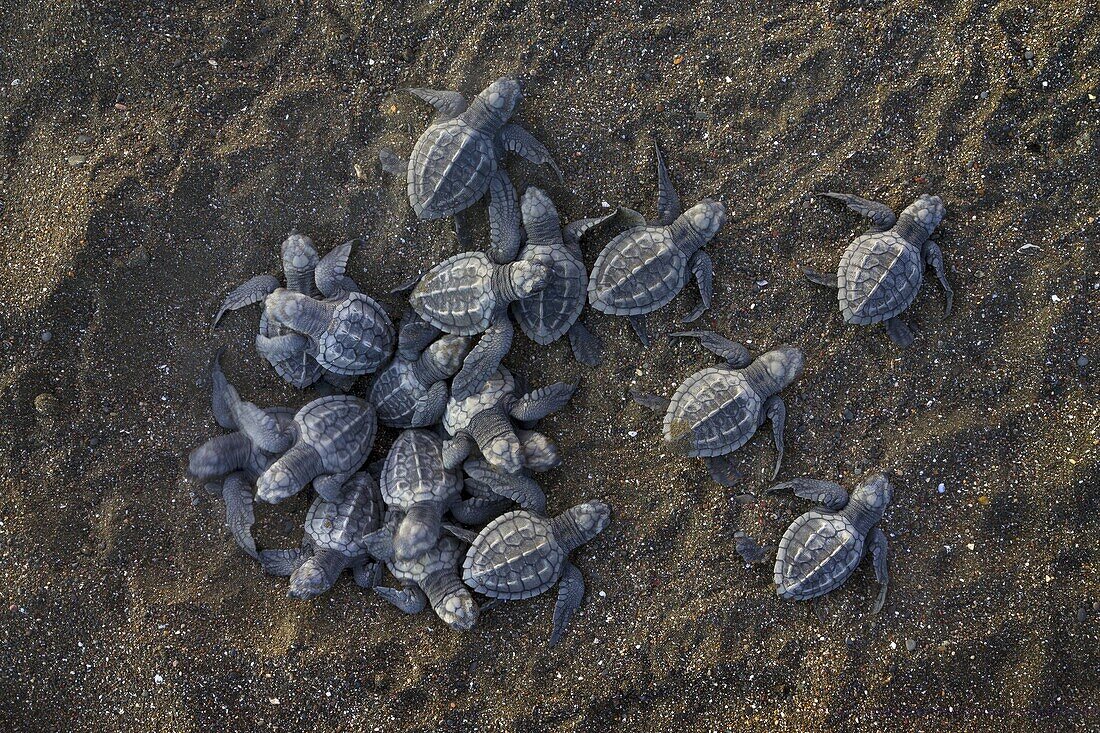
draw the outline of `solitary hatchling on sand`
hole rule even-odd
[[[659,149],[655,146],[658,172],[659,194],[658,203],[659,221],[651,226],[638,212],[621,207],[615,219],[630,227],[610,241],[596,259],[588,284],[588,297],[592,306],[605,313],[627,317],[644,345],[649,343],[645,316],[669,303],[681,290],[693,274],[699,286],[701,302],[683,321],[689,323],[699,318],[710,306],[712,294],[713,263],[703,248],[715,236],[726,220],[726,208],[722,203],[706,199],[683,213],[677,192],[673,188]]]
[[[953,292],[947,280],[941,248],[929,238],[946,214],[945,209],[939,196],[922,195],[898,216],[887,205],[848,194],[830,192],[823,195],[843,201],[849,208],[871,219],[872,225],[868,231],[851,242],[842,256],[835,276],[804,268],[807,278],[820,285],[836,288],[841,311],[846,322],[857,325],[884,324],[891,340],[902,348],[908,347],[914,339],[913,333],[898,316],[915,301],[923,282],[924,268],[931,266],[945,292],[945,317],[951,312]]]
[[[788,528],[780,541],[774,567],[774,579],[779,597],[794,600],[807,600],[827,593],[841,586],[852,575],[869,547],[877,580],[881,587],[872,612],[879,613],[885,601],[889,580],[887,561],[888,540],[884,532],[876,526],[892,498],[892,487],[886,475],[880,473],[872,476],[855,489],[850,498],[846,491],[834,482],[805,478],[799,478],[770,487],[769,493],[791,489],[796,496],[816,502],[821,506],[801,514]],[[761,562],[766,554],[747,536],[738,534],[738,550],[747,562]]]
[[[583,598],[585,587],[583,577],[578,569],[569,562],[569,554],[599,534],[610,521],[610,508],[602,502],[592,501],[575,506],[552,519],[526,510],[511,511],[497,518],[477,534],[454,527],[447,528],[471,544],[463,564],[463,580],[475,591],[495,599],[518,600],[536,596],[558,584],[550,645],[558,641]]]
[[[778,393],[801,375],[804,362],[802,351],[794,346],[782,346],[753,360],[744,347],[710,331],[692,331],[672,335],[695,337],[707,349],[726,360],[726,365],[709,367],[694,373],[682,382],[670,400],[656,395],[633,391],[633,397],[638,403],[657,411],[664,411],[663,434],[666,441],[678,446],[686,455],[704,458],[713,478],[724,486],[734,485],[740,477],[729,461],[729,455],[747,442],[766,419],[771,421],[777,456],[772,479],[779,473],[784,451],[783,431],[786,413],[785,405]]]
[[[260,553],[260,561],[266,573],[278,576],[290,576],[288,596],[299,599],[309,599],[331,589],[345,569],[352,569],[357,585],[373,588],[377,580],[377,566],[367,551],[367,537],[379,528],[383,508],[376,480],[365,471],[354,474],[340,489],[338,497],[331,501],[319,496],[315,498],[306,516],[302,548],[286,550],[265,550]]]
[[[518,246],[518,210],[514,188],[501,163],[505,152],[514,152],[536,164],[548,164],[561,179],[561,171],[546,148],[528,132],[509,120],[523,96],[519,80],[505,76],[497,80],[468,103],[460,93],[419,88],[404,90],[433,106],[437,113],[431,124],[417,141],[408,162],[401,160],[394,151],[384,147],[379,154],[383,169],[395,176],[405,176],[410,204],[419,219],[434,219],[455,215],[456,230],[463,245],[469,248],[471,241],[462,222],[462,212],[489,192],[490,248],[498,262],[506,262],[512,258]]]
[[[444,416],[443,427],[453,437],[444,446],[444,465],[454,467],[464,462],[474,448],[479,448],[483,457],[494,467],[507,473],[515,473],[523,469],[523,450],[512,423],[513,418],[522,422],[536,421],[556,411],[565,405],[573,395],[577,386],[561,382],[520,395],[516,395],[516,382],[509,370],[500,366],[475,394],[461,399],[452,396]]]

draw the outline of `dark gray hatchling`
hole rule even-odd
[[[281,259],[287,290],[311,297],[323,293],[327,295],[342,290],[359,292],[359,287],[346,273],[346,265],[355,240],[334,249],[322,259],[318,255],[310,238],[300,234],[291,234],[281,245]],[[353,379],[322,367],[310,352],[308,343],[279,323],[270,319],[265,308],[261,310],[259,332],[256,341],[257,350],[276,370],[283,379],[301,390],[323,377],[333,386],[342,390],[349,388]],[[214,321],[215,327],[225,313],[262,301],[279,288],[279,280],[271,275],[257,275],[239,286],[226,296]]]
[[[558,410],[567,403],[575,391],[576,385],[561,382],[520,395],[516,395],[516,382],[509,370],[501,365],[476,393],[460,400],[452,395],[443,419],[443,427],[452,438],[446,442],[444,449],[444,465],[453,468],[463,463],[475,447],[479,448],[483,457],[495,468],[508,473],[515,473],[523,469],[523,450],[512,423],[512,418],[521,422],[536,421]]]
[[[470,336],[482,334],[481,338],[465,359],[462,367],[451,383],[452,396],[464,397],[474,393],[492,374],[510,349],[514,334],[514,329],[508,316],[508,308],[511,303],[527,298],[546,287],[550,279],[550,261],[534,256],[500,265],[481,252],[463,252],[447,259],[425,274],[410,294],[410,305],[424,321],[447,333]]]
[[[275,503],[296,494],[312,481],[314,490],[328,501],[339,501],[341,487],[365,462],[373,446],[377,428],[377,421],[373,407],[366,401],[349,395],[330,395],[309,402],[296,413],[292,425],[287,430],[262,436],[261,448],[285,451],[257,480],[257,497],[269,503]]]
[[[546,497],[540,486],[530,477],[529,473],[543,473],[561,464],[561,458],[557,446],[546,435],[530,430],[517,430],[516,434],[521,444],[523,469],[515,474],[508,474],[495,469],[481,458],[469,458],[463,463],[464,481],[464,496],[450,507],[452,518],[466,525],[483,525],[516,505],[541,514],[545,511]]]
[[[461,213],[482,198],[487,191],[490,195],[489,212],[491,247],[500,262],[509,261],[518,247],[518,210],[514,188],[501,163],[505,152],[513,152],[537,164],[548,164],[561,180],[562,173],[545,147],[528,132],[509,120],[523,96],[519,80],[505,76],[494,82],[469,103],[459,92],[417,88],[403,90],[434,106],[437,116],[417,141],[408,162],[401,160],[393,150],[382,148],[379,155],[383,169],[393,175],[406,178],[409,202],[420,220],[455,216],[456,233],[465,246],[471,246],[470,238]]]
[[[264,409],[241,399],[236,389],[227,380],[221,368],[219,350],[211,363],[212,405],[215,418],[220,426],[233,432],[213,437],[192,451],[189,457],[189,473],[203,482],[207,492],[224,500],[226,511],[226,525],[238,546],[253,558],[259,559],[251,528],[255,522],[252,482],[280,456],[279,451],[267,451],[249,436],[285,430],[292,424],[294,412],[287,408],[276,407]]]
[[[446,381],[459,371],[470,344],[470,337],[440,333],[438,329],[420,321],[404,325],[399,333],[397,353],[389,365],[379,372],[370,390],[369,399],[376,409],[380,423],[401,428],[425,427],[439,422],[445,410],[450,392]]]
[[[463,564],[463,580],[470,588],[491,598],[509,601],[529,598],[541,594],[558,584],[550,645],[558,641],[583,598],[585,588],[582,574],[568,559],[571,552],[600,533],[610,521],[610,508],[602,502],[592,501],[575,506],[552,519],[524,510],[511,511],[497,518],[477,534],[451,527],[447,528],[471,543]]]
[[[726,220],[726,208],[722,203],[706,199],[686,211],[682,211],[678,196],[672,186],[658,147],[656,151],[659,188],[658,208],[660,217],[656,224],[647,224],[642,214],[620,207],[618,219],[629,227],[610,241],[597,257],[588,282],[588,299],[593,308],[608,314],[627,317],[643,344],[649,345],[645,316],[671,302],[693,275],[698,284],[701,302],[683,321],[692,322],[699,318],[710,306],[712,296],[713,266],[711,259],[702,248],[715,236]]]
[[[790,489],[796,496],[813,501],[821,506],[799,515],[785,532],[779,544],[774,567],[774,579],[779,597],[794,600],[806,600],[823,595],[841,586],[852,574],[869,548],[877,581],[882,585],[872,611],[878,614],[885,601],[889,580],[887,562],[888,539],[877,526],[892,498],[892,487],[887,476],[880,473],[869,477],[850,495],[835,482],[806,478],[798,478],[770,487],[769,493]],[[738,550],[747,562],[761,562],[767,554],[745,535],[738,537]]]
[[[547,345],[567,334],[576,359],[587,366],[598,366],[602,358],[602,344],[585,326],[579,318],[585,304],[589,276],[581,258],[580,239],[584,232],[612,216],[579,220],[562,229],[558,213],[550,197],[539,188],[529,187],[522,196],[521,209],[526,242],[520,254],[520,260],[536,260],[550,263],[550,276],[546,287],[528,297],[513,302],[510,311],[523,332],[532,340],[541,345]]]
[[[357,585],[369,588],[377,584],[378,567],[367,551],[367,536],[379,529],[383,509],[377,483],[369,473],[359,471],[341,487],[338,497],[333,502],[317,495],[306,515],[303,542],[300,549],[262,551],[259,558],[265,571],[273,576],[290,576],[289,597],[303,600],[312,598],[331,589],[345,569],[352,569]]]
[[[950,314],[954,294],[947,280],[941,248],[929,238],[947,213],[939,196],[922,195],[897,217],[887,205],[848,194],[829,192],[823,195],[843,201],[849,208],[871,219],[872,225],[867,232],[851,242],[842,256],[835,276],[804,268],[805,275],[813,282],[836,289],[842,315],[847,323],[862,325],[883,323],[891,340],[902,348],[908,347],[914,339],[913,333],[899,317],[915,300],[923,282],[924,268],[931,266],[946,294],[944,317]]]
[[[463,585],[458,568],[464,553],[464,546],[452,536],[443,535],[431,549],[419,556],[402,560],[389,553],[386,565],[390,572],[403,585],[400,590],[382,586],[374,586],[374,592],[406,614],[421,613],[429,604],[438,617],[454,630],[467,631],[475,625],[479,614],[478,606],[467,588]],[[375,533],[376,538],[394,537],[400,521],[400,512],[392,511],[386,515],[386,522],[382,529]],[[383,543],[376,539],[372,551],[386,556],[386,551],[377,549]]]
[[[784,453],[783,431],[786,413],[785,405],[778,393],[796,379],[802,372],[804,360],[801,350],[792,346],[782,346],[753,360],[744,347],[710,331],[691,331],[672,335],[696,337],[703,346],[726,361],[726,365],[709,367],[694,373],[682,382],[670,399],[639,392],[633,392],[634,399],[642,405],[665,413],[663,428],[664,439],[678,447],[685,455],[704,458],[712,477],[723,486],[734,485],[741,478],[730,463],[729,455],[747,442],[766,419],[771,421],[777,456],[772,478],[778,474]]]

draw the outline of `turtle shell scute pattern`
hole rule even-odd
[[[687,456],[706,457],[723,455],[738,449],[750,439],[760,425],[763,400],[741,371],[718,367],[711,367],[699,371],[687,378],[677,389],[670,401],[663,423],[663,433],[666,441],[673,442],[688,440]]]
[[[587,273],[583,263],[562,245],[557,246],[541,245],[527,245],[521,254],[520,259],[539,259],[550,262],[551,274],[548,285],[541,291],[511,304],[512,313],[523,332],[532,340],[541,345],[549,344],[567,333],[580,315],[585,303],[587,284]]]
[[[518,510],[506,513],[491,522],[478,536],[468,551],[463,564],[463,580],[474,590],[490,597],[515,600],[533,597],[549,589],[559,580],[568,555],[553,535],[549,522],[529,512]]]
[[[443,420],[443,427],[452,436],[465,429],[476,415],[495,407],[507,396],[515,392],[515,381],[513,375],[506,369],[501,367],[485,382],[480,391],[461,400],[450,398]]]
[[[871,324],[891,319],[906,309],[915,299],[923,281],[924,264],[920,250],[892,231],[867,234],[855,239],[844,253],[837,270],[839,303],[846,322],[861,325]]]
[[[493,138],[472,126],[459,117],[430,126],[416,142],[408,163],[407,190],[411,206],[420,219],[433,219],[451,216],[478,201],[487,191],[490,179],[496,171],[498,154]]]
[[[398,357],[379,373],[372,386],[369,395],[370,402],[375,406],[379,420],[384,424],[397,427],[408,427],[414,417],[417,403],[427,392],[422,384],[415,377],[412,367],[413,363],[405,359]]]
[[[864,551],[864,538],[847,518],[840,514],[818,510],[812,510],[798,517],[786,531],[780,542],[774,569],[774,579],[779,597],[797,600],[804,600],[828,593],[843,584],[859,564]]]
[[[492,286],[492,278],[495,266],[485,254],[478,252],[463,252],[449,258],[432,269],[421,279],[410,297],[410,303],[419,316],[437,328],[446,332],[459,335],[472,335],[483,332],[491,323],[497,305]]]
[[[342,501],[330,503],[317,496],[307,514],[305,524],[306,533],[316,548],[335,550],[349,557],[356,557],[366,554],[367,550],[364,541],[365,536],[379,527],[382,508],[381,499],[374,481],[368,474],[358,473],[344,485]]]
[[[322,367],[338,374],[349,375],[363,375],[376,371],[392,353],[395,337],[394,327],[388,315],[378,303],[364,293],[349,293],[336,306],[328,328],[318,339],[318,362]]]
[[[353,470],[364,462],[373,444],[377,427],[376,415],[372,406],[360,398],[347,395],[332,395],[315,400],[302,408],[295,418],[300,440],[314,448],[321,458],[325,473],[335,473]]]
[[[414,429],[402,432],[395,441],[385,461],[381,481],[381,492],[386,505],[392,508],[406,510],[413,504],[424,502],[447,502],[458,497],[463,486],[458,472],[445,469],[443,465],[443,442],[439,436],[427,430]]]
[[[460,542],[449,535],[443,535],[435,547],[419,556],[410,559],[400,560],[396,556],[387,561],[387,567],[397,580],[408,583],[417,583],[428,575],[441,571],[454,571],[463,556],[462,546]]]

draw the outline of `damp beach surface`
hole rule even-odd
[[[1100,537],[1098,162],[1100,154],[1100,21],[1085,2],[560,3],[223,3],[127,5],[0,1],[0,38],[0,518],[0,729],[27,731],[369,731],[1084,730],[1099,727]],[[744,343],[754,355],[784,342],[806,351],[805,373],[782,393],[788,409],[783,478],[812,475],[852,487],[870,470],[891,470],[896,494],[880,526],[890,538],[891,590],[881,615],[869,614],[877,590],[869,561],[823,603],[788,603],[776,598],[769,565],[746,568],[734,551],[736,531],[773,543],[807,503],[763,496],[775,455],[766,429],[734,456],[745,481],[732,491],[712,482],[703,463],[664,448],[659,419],[627,398],[630,387],[663,395],[714,358],[691,340],[667,340],[699,297],[691,287],[649,321],[654,346],[643,350],[625,320],[584,313],[608,351],[595,371],[576,364],[565,340],[541,348],[520,335],[505,364],[535,385],[580,379],[578,395],[540,428],[560,444],[565,463],[541,479],[553,512],[596,497],[613,506],[612,524],[573,555],[589,591],[561,644],[547,649],[554,595],[496,607],[469,634],[454,634],[430,614],[408,618],[346,579],[311,603],[286,598],[286,580],[267,577],[226,536],[222,505],[185,476],[187,452],[218,431],[209,407],[208,361],[222,343],[226,373],[246,398],[266,406],[305,403],[253,350],[256,309],[230,314],[213,335],[208,326],[225,292],[257,272],[277,272],[279,244],[291,229],[310,234],[321,252],[357,236],[350,274],[397,316],[406,304],[386,291],[458,251],[449,220],[416,222],[402,183],[379,172],[379,146],[407,153],[432,112],[397,89],[413,85],[476,92],[504,73],[523,76],[527,94],[515,117],[553,151],[566,179],[513,157],[506,163],[518,187],[542,186],[568,221],[622,204],[656,217],[655,136],[685,205],[712,196],[728,205],[729,223],[707,249],[716,264],[714,306],[698,324]],[[846,191],[902,208],[923,192],[941,196],[949,213],[936,234],[955,293],[954,313],[942,321],[943,293],[930,281],[905,316],[917,340],[899,352],[880,329],[845,326],[834,293],[807,283],[798,264],[829,272],[866,222],[815,192]],[[297,545],[307,498],[259,509],[258,540],[265,547]],[[487,241],[483,204],[472,210],[476,240]]]

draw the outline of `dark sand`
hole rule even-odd
[[[1100,727],[1097,406],[1100,25],[1093,2],[868,2],[709,4],[554,3],[178,3],[26,3],[0,3],[0,302],[0,729],[18,731],[277,731],[1082,730]],[[567,173],[565,186],[523,161],[508,163],[518,185],[545,185],[568,218],[597,214],[603,201],[655,212],[651,135],[659,135],[684,201],[717,196],[731,207],[730,223],[709,249],[716,263],[715,307],[702,322],[759,350],[784,341],[801,345],[809,357],[805,376],[786,391],[788,456],[781,477],[813,475],[853,485],[866,470],[891,469],[898,490],[886,518],[893,583],[883,614],[869,615],[876,587],[868,565],[819,608],[777,600],[767,569],[744,567],[732,550],[738,528],[773,542],[805,503],[782,498],[744,504],[710,480],[702,464],[662,449],[658,420],[624,398],[629,385],[669,394],[680,379],[713,359],[692,342],[639,347],[625,322],[590,313],[586,319],[609,347],[603,368],[576,365],[563,342],[540,351],[522,336],[507,363],[536,384],[577,377],[583,385],[570,407],[543,423],[567,458],[544,482],[555,510],[598,496],[614,505],[613,525],[574,556],[590,592],[563,643],[547,650],[553,596],[498,608],[468,635],[452,633],[430,614],[408,619],[346,580],[324,598],[298,603],[233,547],[222,526],[221,508],[184,477],[186,452],[215,432],[204,369],[216,347],[227,343],[226,373],[258,404],[304,403],[250,348],[257,311],[234,313],[214,336],[207,326],[224,292],[253,273],[276,270],[278,243],[292,227],[311,234],[321,249],[362,236],[353,275],[375,294],[457,250],[448,222],[415,223],[400,183],[383,179],[375,159],[382,142],[408,152],[430,111],[394,89],[415,84],[475,92],[496,76],[516,71],[530,82],[518,118],[548,143]],[[844,326],[833,295],[801,280],[793,259],[829,270],[863,222],[814,191],[848,190],[902,207],[923,191],[942,195],[950,214],[938,234],[956,290],[956,313],[941,321],[942,292],[931,282],[907,316],[918,340],[901,353],[877,330]],[[297,542],[304,497],[263,513],[259,540],[268,546]],[[764,489],[774,451],[763,433],[738,454],[747,492]],[[671,332],[698,297],[689,289],[651,323],[655,333]]]

